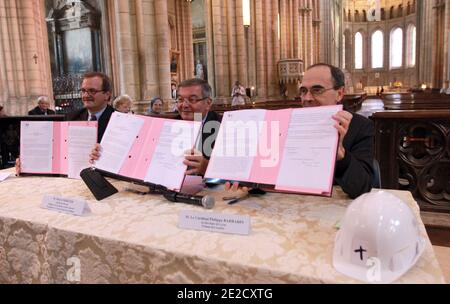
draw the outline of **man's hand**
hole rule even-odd
[[[201,152],[197,150],[193,149],[190,149],[185,152],[185,159],[182,163],[188,166],[187,172],[186,170],[186,175],[199,175],[203,176],[205,173],[209,162],[210,161],[203,157],[203,156]]]
[[[89,154],[90,160],[88,161],[92,164],[94,164],[96,160],[98,160],[100,158],[101,154],[101,148],[100,144],[96,144],[92,150],[90,156]]]
[[[20,158],[17,158],[15,162],[15,169],[17,177],[19,174],[20,176],[21,170],[21,165]]]
[[[333,126],[338,130],[339,134],[339,142],[337,156],[337,160],[341,160],[345,157],[345,153],[346,153],[345,149],[343,146],[343,141],[348,130],[351,121],[353,117],[354,116],[350,113],[346,111],[340,111],[335,115],[333,115],[333,118],[337,123]]]
[[[230,182],[226,182],[225,185],[225,190],[228,191],[236,192],[236,191],[240,190],[245,193],[247,193],[250,189],[251,188],[245,187],[239,187],[239,183],[238,182],[234,182],[231,186],[231,184]]]

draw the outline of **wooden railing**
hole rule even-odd
[[[380,165],[382,188],[407,190],[411,192],[418,202],[422,210],[429,211],[445,212],[450,213],[450,109],[436,109],[432,110],[400,110],[376,112],[371,117],[375,124],[376,133],[375,140],[375,156]]]
[[[416,110],[439,109],[450,109],[450,95],[438,93],[430,93],[424,92],[422,93],[404,93],[384,94],[381,96],[386,110]]]

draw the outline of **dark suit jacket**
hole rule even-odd
[[[45,115],[45,112],[38,107],[40,106],[36,106],[36,107],[28,112],[28,115]],[[47,115],[54,115],[56,114],[55,111],[51,110],[52,109],[47,109]]]
[[[98,121],[98,142],[100,142],[102,138],[108,124],[110,118],[114,110],[111,106],[108,105],[105,110],[100,117]],[[87,121],[88,119],[88,112],[86,108],[83,108],[83,109],[72,112],[67,114],[66,117],[66,121]]]
[[[205,120],[202,126],[202,153],[205,158],[209,160],[213,149],[214,148],[215,140],[218,134],[222,117],[217,113],[213,111],[209,111]],[[183,118],[179,115],[174,118],[180,120]]]
[[[362,194],[370,191],[372,187],[372,181],[374,177],[373,161],[374,157],[374,126],[371,120],[357,114],[352,113],[353,118],[350,124],[349,129],[344,139],[343,145],[346,151],[344,159],[336,162],[335,175],[335,183],[341,186],[344,192],[348,194],[352,198],[356,198]]]

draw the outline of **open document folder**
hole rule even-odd
[[[338,132],[334,127],[336,121],[331,117],[342,109],[342,105],[279,110],[245,110],[228,112],[224,114],[219,132],[205,176],[207,178],[219,178],[238,182],[251,187],[265,187],[284,192],[304,193],[318,195],[331,196],[338,141]]]
[[[187,166],[183,164],[185,152],[195,146],[199,134],[201,123],[192,121],[175,120],[151,117],[114,112],[111,117],[101,142],[101,157],[95,164],[95,169],[128,178],[132,181],[139,181],[164,186],[169,190],[180,191],[184,180]]]
[[[80,178],[79,174],[81,170],[90,166],[89,161],[89,155],[97,140],[97,122],[87,121],[61,122],[41,121],[21,121],[20,149],[21,173],[28,174],[62,175],[71,178]]]

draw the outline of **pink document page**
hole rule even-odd
[[[258,153],[260,141],[260,134],[267,130],[262,126],[267,125],[265,120],[267,115],[267,110],[257,109],[259,110],[251,110],[231,111],[224,114],[205,176],[207,178],[219,178],[240,181],[246,181],[250,180],[254,160]]]
[[[334,126],[335,122],[331,117],[343,108],[342,105],[310,108],[290,109],[272,111],[268,110],[256,110],[265,112],[262,119],[255,119],[259,124],[258,128],[257,153],[243,158],[244,162],[239,163],[240,157],[226,155],[226,148],[233,141],[226,138],[231,134],[226,124],[236,118],[251,117],[250,112],[243,115],[235,113],[240,111],[229,112],[225,113],[213,153],[205,177],[270,185],[274,185],[276,190],[285,192],[306,193],[321,195],[330,195],[332,189],[335,163],[338,140],[338,133]],[[217,146],[222,151],[216,152]]]
[[[69,167],[69,163],[78,161],[74,158],[80,157],[84,157],[87,164],[89,157],[89,151],[93,148],[97,138],[97,122],[80,121],[74,122],[47,122],[25,121],[21,123],[24,128],[21,139],[21,146],[25,151],[29,151],[33,154],[39,157],[34,159],[38,167],[42,166],[38,163],[45,158],[51,158],[51,164],[44,169],[39,170],[29,170],[26,165],[22,169],[23,173],[47,174],[64,175],[68,175]],[[74,136],[72,145],[79,151],[80,143],[90,144],[84,148],[85,155],[76,155],[76,157],[69,157],[69,128],[79,128],[78,134]],[[36,137],[39,143],[33,143],[36,138],[30,138],[26,133],[28,129],[32,129],[30,135]],[[24,155],[25,163],[28,155]]]
[[[336,123],[332,116],[342,109],[341,105],[335,106],[326,106],[297,109],[292,110],[287,136],[285,141],[281,165],[275,185],[276,190],[293,192],[317,194],[318,195],[331,195],[336,157],[337,147],[339,137],[338,132],[334,127]]]
[[[271,185],[276,183],[286,138],[291,115],[293,109],[283,109],[285,110],[268,111],[266,112],[265,121],[265,125],[260,133],[258,154],[254,159],[249,181],[249,182],[267,184]]]
[[[147,171],[159,138],[159,135],[163,126],[164,119],[149,117],[144,117],[144,124],[134,142],[127,158],[121,168],[119,172],[120,175],[140,180],[144,180]]]
[[[96,165],[99,169],[130,178],[159,185],[165,186],[169,189],[179,191],[183,183],[186,167],[183,163],[185,151],[194,147],[200,128],[200,122],[196,122],[167,119],[135,115],[127,115],[114,113],[102,140],[102,155]],[[120,144],[116,142],[120,137]]]

